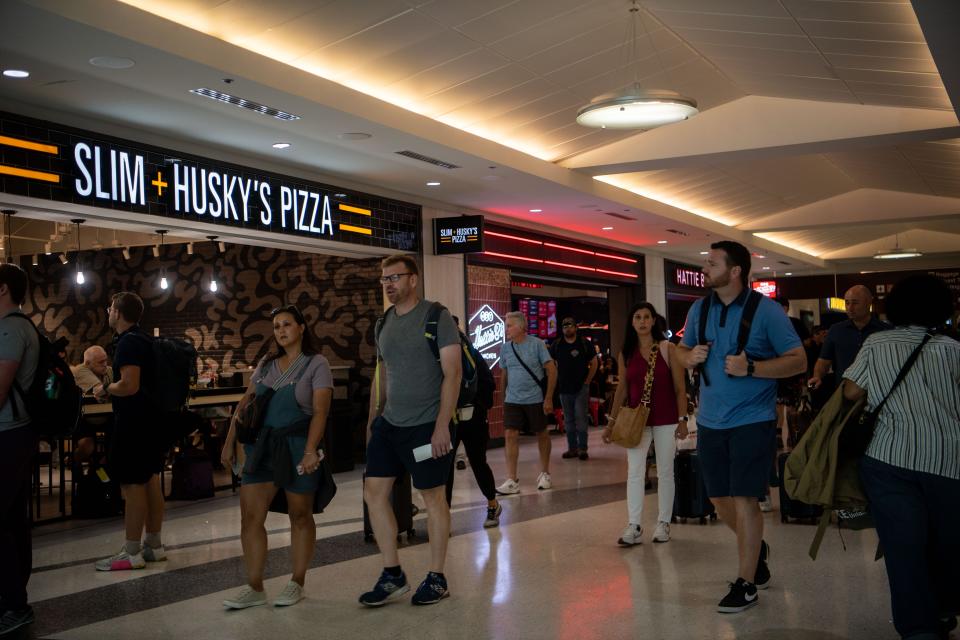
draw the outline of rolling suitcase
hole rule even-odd
[[[786,523],[792,519],[797,520],[803,520],[807,521],[811,524],[816,524],[823,512],[822,507],[818,505],[810,505],[791,498],[787,493],[783,483],[781,483],[779,489],[781,522]],[[778,468],[780,477],[783,478],[786,461],[789,455],[788,453],[781,453],[778,458]]]
[[[168,499],[173,500],[194,500],[212,498],[215,493],[213,475],[213,465],[205,451],[199,449],[189,448],[178,453],[174,461],[172,468],[171,490]]]
[[[701,470],[698,456],[695,451],[679,451],[676,457],[674,469],[675,481],[674,520],[684,521],[688,518],[697,518],[701,524],[706,524],[708,516],[712,521],[717,518],[714,506],[708,497]]]
[[[405,473],[396,479],[392,492],[391,500],[398,527],[398,541],[401,534],[406,532],[408,540],[416,535],[413,525],[412,483],[410,473]],[[369,519],[366,502],[363,501],[363,515],[364,541],[369,542],[375,538]],[[364,473],[364,482],[366,477]]]

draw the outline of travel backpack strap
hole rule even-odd
[[[432,302],[427,314],[424,331],[424,335],[435,358],[438,362],[440,358],[438,342],[438,329],[440,314],[446,309],[443,305],[437,302]]]
[[[701,305],[699,311],[698,320],[697,345],[707,345],[706,333],[709,311],[713,301],[714,293],[710,294],[701,299]],[[695,368],[704,385],[709,386],[710,384],[704,364],[700,364]]]
[[[819,520],[817,529],[809,550],[809,554],[812,560],[816,560],[817,555],[827,529],[830,523],[832,510],[830,509],[824,509],[822,514]]]
[[[749,291],[746,298],[738,329],[736,356],[743,352],[748,341],[753,321],[760,303],[763,297],[758,291]]]

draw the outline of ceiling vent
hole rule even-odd
[[[690,235],[689,234],[683,231],[669,228],[665,230],[670,233],[678,235],[683,237],[687,237]]]
[[[400,155],[433,165],[448,169],[456,169],[461,168],[460,166],[427,156],[408,150],[394,152],[399,155]]]
[[[790,266],[791,263],[784,261],[781,260],[777,262],[779,263],[779,264],[787,266]]]
[[[199,88],[190,90],[191,93],[234,105],[262,115],[270,116],[280,120],[288,121],[299,120],[301,117],[281,110],[208,88]]]
[[[618,219],[630,221],[636,221],[637,219],[617,213],[611,212],[603,212],[604,214]]]

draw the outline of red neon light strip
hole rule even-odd
[[[482,253],[485,255],[523,261],[538,263],[543,263],[543,260],[523,257],[486,251]]]
[[[590,267],[581,266],[572,264],[553,262],[554,261],[545,260],[544,263],[546,264],[568,268],[577,269],[594,272],[598,270],[597,269]]]
[[[489,231],[484,231],[484,235],[492,236],[497,237],[519,241],[537,245],[543,245],[543,243],[539,241],[529,239],[505,234]]]
[[[602,273],[619,276],[633,278],[637,278],[640,277],[636,274],[632,274],[613,271],[606,270],[597,268],[596,270],[598,273]]]
[[[618,260],[634,264],[638,262],[637,260],[624,257],[601,253],[597,252],[595,255],[599,257],[611,259]]]
[[[544,242],[544,246],[565,250],[576,252],[589,255],[595,255],[595,252],[572,247],[560,245]]]

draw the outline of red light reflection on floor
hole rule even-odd
[[[612,618],[632,615],[633,601],[633,591],[628,574],[622,573],[592,587],[579,582],[582,576],[570,575],[571,584],[561,588],[563,592],[577,596],[561,606],[561,619],[559,624],[557,639],[562,640],[608,640],[604,623]]]

